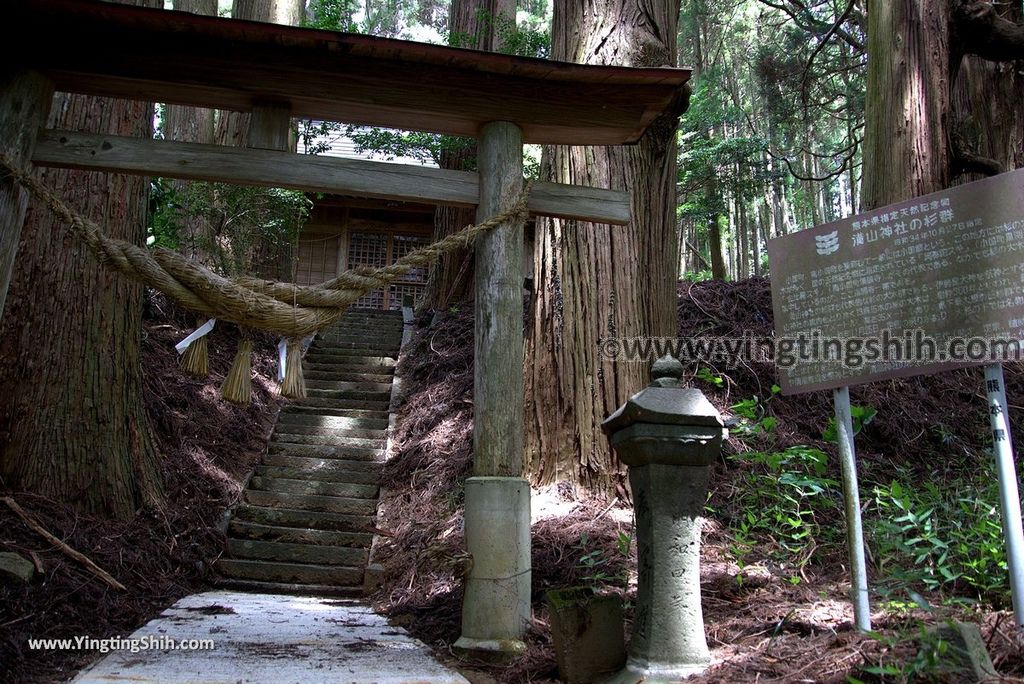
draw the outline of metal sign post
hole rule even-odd
[[[990,422],[993,435],[993,448],[999,483],[1002,517],[1015,622],[1018,627],[1024,626],[1024,533],[1016,470],[1014,461],[1002,364],[997,363],[985,366],[986,388],[988,399]]]
[[[848,551],[851,567],[851,598],[854,608],[855,627],[860,631],[867,632],[871,630],[870,611],[867,580],[865,552],[859,495],[852,415],[848,387],[844,386],[834,390],[834,396],[836,431],[841,463],[844,504],[846,519]]]

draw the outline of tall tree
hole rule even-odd
[[[80,242],[72,240],[44,206],[31,203],[25,222],[7,304],[0,328],[0,386],[9,388],[0,395],[0,477],[7,488],[30,491],[68,503],[81,511],[127,519],[141,506],[160,501],[160,486],[153,445],[143,403],[139,349],[143,287],[103,268]],[[66,170],[44,170],[41,178],[83,213],[111,228],[113,236],[142,244],[145,239],[146,179]],[[139,137],[152,137],[153,106],[144,103],[57,94],[48,123],[51,127]],[[124,3],[161,7],[161,0],[141,0]]]
[[[648,364],[617,361],[602,356],[599,342],[606,337],[675,336],[677,245],[675,229],[676,110],[656,121],[637,145],[625,147],[552,147],[543,166],[552,181],[627,190],[631,193],[632,224],[623,228],[574,221],[538,220],[534,252],[535,293],[528,316],[526,342],[526,455],[534,478],[542,482],[565,478],[594,491],[610,492],[621,484],[621,472],[600,429],[600,422],[624,400],[647,383]],[[587,3],[559,0],[553,5],[552,58],[581,63],[633,66],[674,66],[676,62],[676,27],[679,11],[678,0],[593,0]]]
[[[215,110],[206,108],[169,104],[164,108],[163,123],[163,136],[168,140],[206,144],[214,143],[215,123]],[[180,236],[184,253],[191,258],[202,261],[208,266],[212,266],[215,262],[208,252],[213,240],[210,224],[200,215],[191,215],[182,218],[182,230]],[[175,10],[211,16],[216,16],[218,8],[217,0],[174,0],[173,6]],[[171,186],[179,193],[184,193],[189,181],[171,181]]]
[[[241,147],[268,147],[273,149],[295,148],[296,142],[295,135],[288,136],[287,140],[280,139],[277,130],[267,130],[254,134],[251,127],[255,115],[246,112],[220,111],[216,119],[215,142],[222,145]],[[296,25],[304,21],[306,10],[306,0],[232,0],[232,19],[289,25]],[[256,235],[253,241],[253,270],[263,277],[288,281],[293,278],[293,244],[265,239],[264,235]],[[218,240],[230,242],[230,238],[220,235]]]
[[[234,0],[232,6],[232,18],[242,20],[289,25],[300,24],[305,15],[305,0]],[[231,112],[223,111],[217,119],[215,138],[218,144],[242,147],[248,146],[248,132],[250,115],[242,112]]]
[[[1014,70],[985,65],[1024,59],[1024,27],[1020,23],[1020,7],[1009,6],[1000,11],[990,2],[975,0],[896,0],[871,2],[868,13],[868,73],[862,206],[872,208],[946,188],[963,173],[990,175],[1020,161],[1021,117],[1019,113],[1019,80]],[[966,134],[971,114],[987,129],[975,124],[973,137]],[[954,108],[953,89],[959,89],[958,106]]]
[[[514,21],[516,5],[515,0],[452,0],[449,16],[449,45],[497,52],[502,48],[500,30],[502,19]],[[473,252],[468,249],[455,251],[441,256],[430,270],[423,306],[437,310],[443,310],[471,296],[473,277]],[[475,209],[439,206],[435,209],[434,224],[434,240],[440,239],[472,223],[475,217]],[[455,145],[443,146],[438,164],[445,169],[475,170],[476,145]]]

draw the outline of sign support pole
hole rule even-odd
[[[867,578],[865,552],[857,476],[852,415],[848,387],[844,386],[834,390],[834,396],[836,431],[841,464],[845,514],[846,518],[848,552],[851,569],[851,597],[854,606],[855,626],[861,632],[871,631],[870,611]]]
[[[1014,460],[1002,363],[996,363],[985,366],[985,375],[991,427],[993,435],[993,448],[999,484],[1002,518],[1015,623],[1019,627],[1024,626],[1024,533],[1016,470]]]

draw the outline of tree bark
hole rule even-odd
[[[707,230],[710,252],[712,279],[727,280],[728,272],[720,221],[721,215],[715,212],[709,217]],[[707,191],[709,202],[713,200],[715,191],[710,185]]]
[[[951,143],[953,148],[952,173],[954,179],[963,174],[969,175],[962,180],[970,181],[988,175],[1021,167],[1024,163],[1024,113],[1019,105],[1024,99],[1024,82],[1017,64],[993,62],[974,54],[968,54],[959,62],[959,53],[969,52],[966,46],[957,45],[966,38],[956,26],[961,22],[954,22],[951,60],[957,63],[952,70],[956,77],[952,89]],[[1019,3],[1007,3],[996,10],[990,24],[1019,26],[1024,20],[1024,10]],[[980,43],[989,42],[981,38]]]
[[[515,0],[453,0],[449,17],[450,43],[456,46],[491,51],[501,50],[500,37],[493,22],[488,23],[490,17],[515,17]],[[474,275],[473,251],[460,249],[441,256],[430,269],[422,307],[442,311],[460,302],[471,298]],[[433,239],[439,240],[474,222],[475,214],[473,209],[439,206],[435,209]],[[477,152],[474,144],[470,149],[447,150],[442,152],[439,164],[442,169],[474,170]]]
[[[950,106],[949,69],[949,9],[947,0],[871,0],[868,13],[868,66],[864,145],[864,171],[861,202],[863,209],[869,210],[911,197],[931,193],[948,187],[950,182],[950,161],[947,125]]]
[[[205,108],[168,104],[164,108],[163,135],[166,140],[210,144],[214,143],[215,125],[215,110]],[[214,266],[215,260],[209,255],[209,249],[214,240],[212,228],[207,220],[201,215],[182,216],[182,233],[178,250],[209,267]],[[174,10],[212,16],[217,14],[217,0],[174,0]],[[172,180],[170,185],[179,193],[184,192],[190,182],[179,180]]]
[[[1024,119],[1019,106],[1024,89],[1015,67],[999,63],[1024,56],[1024,30],[1021,7],[1014,3],[998,9],[991,3],[977,0],[900,0],[896,2],[876,2],[869,8],[869,50],[863,183],[860,201],[865,210],[943,189],[963,174],[989,175],[1021,164],[1023,154],[1019,142],[1024,134]]]
[[[160,503],[160,486],[153,445],[143,403],[139,349],[143,287],[101,267],[80,241],[73,240],[47,209],[32,202],[27,213],[5,313],[0,328],[0,386],[9,389],[0,395],[0,476],[7,488],[29,491],[68,503],[80,512],[129,519],[141,505]],[[142,244],[145,239],[146,178],[47,168],[40,177],[86,215],[109,227],[112,236]],[[48,126],[139,137],[152,137],[153,108],[149,104],[82,96],[56,95]]]
[[[37,73],[19,70],[6,71],[0,74],[0,148],[15,164],[26,164],[31,157],[39,127],[45,120],[52,100],[53,86],[48,79]],[[28,202],[28,193],[10,178],[0,178],[0,319],[2,319],[5,301],[17,254],[21,231]]]
[[[628,147],[554,147],[547,152],[546,168],[552,181],[630,190],[633,221],[627,228],[570,221],[537,220],[534,254],[535,293],[527,321],[526,416],[526,458],[533,478],[542,483],[564,478],[595,492],[624,491],[621,472],[599,424],[629,396],[647,383],[649,362],[629,363],[602,357],[599,342],[604,338],[675,335],[676,244],[674,210],[676,171],[675,129],[678,111],[660,118],[637,145]],[[636,66],[674,65],[676,61],[676,27],[679,11],[678,1],[600,0],[584,3],[561,0],[553,5],[552,58],[574,62]]]

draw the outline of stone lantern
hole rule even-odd
[[[651,385],[628,399],[602,426],[621,461],[628,466],[634,504],[639,571],[636,609],[627,665],[611,682],[618,684],[672,682],[704,671],[711,660],[705,637],[700,592],[701,515],[706,501],[710,465],[718,458],[726,432],[720,415],[699,390],[681,387],[682,363],[671,357],[665,357],[652,364]]]

